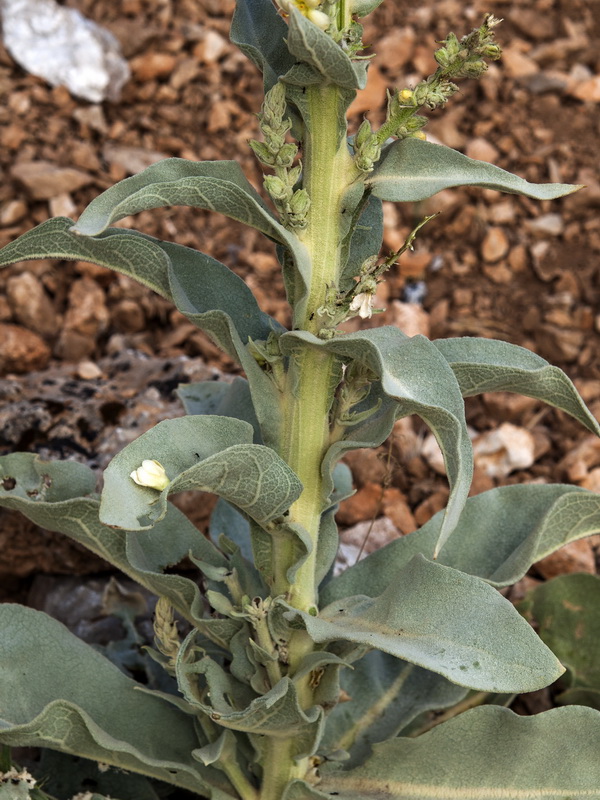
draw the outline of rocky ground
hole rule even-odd
[[[461,35],[477,25],[487,11],[505,19],[497,34],[505,55],[478,84],[465,82],[445,112],[432,114],[428,137],[533,180],[584,183],[588,188],[563,200],[540,203],[491,191],[455,190],[440,193],[425,204],[386,207],[385,247],[398,248],[417,219],[427,213],[442,212],[421,234],[414,252],[404,257],[381,291],[380,304],[387,311],[371,320],[436,337],[474,335],[503,339],[531,348],[568,372],[596,415],[600,416],[600,216],[600,177],[597,171],[597,143],[600,132],[600,12],[596,0],[430,0],[426,3],[390,0],[366,21],[366,37],[377,54],[370,69],[371,83],[352,106],[353,122],[382,120],[387,86],[411,86],[436,67],[431,52],[450,29]],[[24,72],[0,46],[0,246],[54,214],[77,216],[91,199],[110,184],[168,155],[199,159],[237,158],[257,187],[261,176],[246,141],[257,134],[255,113],[261,100],[261,82],[255,70],[226,39],[233,0],[69,0],[68,4],[109,29],[119,38],[133,74],[119,102],[93,105]],[[202,379],[218,370],[234,374],[235,366],[165,301],[130,280],[90,264],[37,262],[13,265],[0,276],[0,452],[29,448],[50,457],[76,457],[101,467],[127,440],[177,408],[172,392],[178,381]],[[535,402],[511,395],[490,395],[467,403],[478,456],[473,492],[518,481],[569,481],[600,491],[600,444],[575,423]],[[347,560],[421,524],[445,503],[447,489],[431,439],[419,423],[400,421],[390,442],[377,452],[349,458],[358,491],[340,510]],[[255,232],[216,215],[172,207],[122,221],[148,233],[207,251],[243,276],[265,310],[285,324],[289,316],[273,251]],[[57,536],[49,537],[6,515],[0,534],[0,573],[5,597],[25,597],[36,572],[95,573],[104,567]],[[582,541],[533,568],[529,583],[566,571],[597,571],[595,542]],[[210,504],[207,499],[195,513],[199,522],[205,520]]]

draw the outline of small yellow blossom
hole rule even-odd
[[[142,465],[130,473],[130,478],[138,485],[152,488],[162,492],[170,483],[169,479],[163,466],[157,460],[143,460]]]

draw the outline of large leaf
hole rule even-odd
[[[325,81],[347,89],[354,89],[363,88],[366,83],[366,73],[363,66],[356,66],[337,43],[332,38],[310,21],[296,8],[290,4],[289,11],[289,26],[287,36],[287,43],[290,53],[300,61],[307,64],[324,77]]]
[[[72,232],[74,221],[65,217],[56,217],[41,224],[21,236],[0,250],[0,267],[20,261],[35,259],[50,259],[83,260],[109,268],[133,278],[168,299],[172,299],[168,279],[168,258],[161,250],[159,241],[134,231],[119,229],[109,229],[95,239],[81,237]]]
[[[138,684],[129,678],[95,650],[70,633],[62,624],[40,612],[13,604],[0,605],[0,635],[2,643],[0,666],[0,742],[13,746],[44,746],[103,762],[150,776],[222,800],[235,794],[222,773],[195,763],[190,753],[199,743],[192,717],[149,691],[137,691]]]
[[[511,585],[522,577],[532,564],[570,541],[600,532],[600,495],[580,488],[568,485],[534,485],[501,486],[468,499],[455,533],[439,556],[440,563],[479,577],[496,587]],[[431,559],[443,520],[441,511],[416,532],[395,540],[348,569],[328,584],[323,591],[323,602],[329,602],[354,594],[377,595],[396,579],[398,572],[418,553]]]
[[[600,577],[590,574],[567,574],[546,582],[530,592],[519,608],[530,618],[535,620],[540,637],[560,659],[568,671],[561,682],[567,688],[555,699],[564,704],[587,702],[600,711]]]
[[[292,352],[297,340],[314,347],[319,347],[331,353],[361,362],[378,375],[383,392],[397,403],[396,418],[416,414],[421,417],[432,430],[442,449],[451,488],[451,492],[443,524],[440,530],[436,553],[440,550],[456,526],[469,491],[472,474],[472,450],[464,415],[464,405],[458,384],[448,364],[431,342],[423,336],[407,337],[395,327],[387,326],[336,337],[328,341],[323,341],[305,331],[293,332],[282,335],[280,342],[283,351]]]
[[[354,285],[353,279],[358,275],[362,264],[368,258],[379,253],[383,240],[383,215],[382,202],[379,198],[369,195],[365,204],[360,204],[353,217],[351,230],[342,244],[342,253],[341,257],[342,269],[339,285],[340,290],[347,291]]]
[[[73,233],[95,237],[116,221],[144,210],[173,205],[183,205],[220,212],[233,219],[246,223],[288,248],[293,259],[293,274],[288,270],[285,276],[287,288],[295,287],[299,280],[305,289],[310,283],[311,263],[306,249],[295,234],[288,232],[276,219],[244,175],[238,163],[231,161],[209,162],[194,162],[183,159],[171,158],[158,163],[108,189],[92,201],[73,228]],[[299,298],[289,297],[290,302]]]
[[[187,415],[213,415],[230,417],[243,420],[252,425],[254,429],[254,443],[261,444],[260,429],[253,406],[248,382],[242,378],[238,376],[230,384],[223,381],[206,381],[190,384],[181,384],[175,392],[183,404]]]
[[[248,423],[228,417],[208,416],[189,416],[161,422],[129,444],[112,460],[104,473],[104,483],[100,511],[101,521],[111,526],[134,530],[146,530],[166,515],[168,494],[194,489],[215,493],[232,503],[262,525],[281,515],[300,494],[302,487],[296,475],[278,455],[268,447],[252,444],[253,430]],[[161,491],[136,484],[130,476],[147,459],[160,461],[171,483]]]
[[[363,765],[347,772],[331,765],[324,768],[322,781],[313,789],[302,783],[292,784],[284,796],[285,800],[308,800],[336,796],[341,800],[542,800],[598,800],[600,796],[600,714],[594,710],[576,707],[551,710],[532,717],[521,717],[502,707],[484,706],[464,713],[416,739],[397,738],[376,746],[374,755]]]
[[[238,0],[231,25],[230,38],[259,69],[263,73],[265,93],[276,83],[278,79],[292,68],[295,61],[285,44],[288,28],[282,17],[277,13],[275,6],[270,0]]]
[[[349,766],[364,760],[370,752],[373,744],[397,735],[418,716],[424,712],[446,708],[457,703],[465,697],[469,690],[450,682],[438,674],[421,668],[379,651],[373,651],[353,664],[353,669],[342,670],[341,687],[350,698],[349,702],[339,703],[328,716],[325,733],[320,750],[326,753],[342,749],[350,752]]]
[[[565,184],[532,184],[493,165],[470,158],[448,147],[408,137],[389,146],[367,182],[374,195],[384,200],[405,202],[424,200],[445,189],[460,186],[475,186],[524,195],[537,199],[553,199],[577,191],[581,186]]]
[[[300,616],[311,638],[317,643],[338,640],[350,641],[378,649],[442,675],[458,685],[491,692],[524,692],[542,688],[558,678],[564,670],[558,661],[508,601],[483,581],[417,555],[395,574],[393,583],[378,597],[355,596],[342,599],[326,606],[316,618],[304,612],[290,611],[290,616]]]
[[[461,337],[433,342],[453,369],[464,397],[472,396],[483,392],[504,391],[514,392],[541,400],[556,408],[563,410],[579,421],[592,432],[600,436],[600,426],[585,405],[572,382],[564,372],[529,350],[503,341],[471,337]]]
[[[119,569],[155,594],[167,597],[178,611],[192,623],[198,624],[203,614],[203,602],[197,585],[192,579],[174,574],[163,574],[166,568],[178,563],[191,553],[198,560],[220,567],[228,565],[226,559],[196,528],[179,510],[170,504],[165,518],[150,531],[128,533],[101,523],[99,519],[99,501],[93,497],[79,497],[87,487],[95,485],[95,477],[89,468],[75,462],[42,462],[36,455],[21,453],[0,458],[0,472],[5,479],[0,485],[0,505],[21,512],[35,523],[49,530],[64,533]],[[52,483],[53,495],[43,495],[44,487]],[[15,487],[11,490],[12,481],[5,478],[15,479]]]

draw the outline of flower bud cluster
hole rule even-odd
[[[265,176],[263,185],[282,217],[283,223],[290,227],[303,228],[307,223],[307,216],[310,205],[310,199],[306,190],[302,188],[295,189],[302,172],[301,165],[292,166],[299,150],[297,144],[286,141],[286,136],[291,128],[291,120],[285,116],[286,110],[285,88],[279,81],[266,95],[261,112],[258,116],[260,128],[265,142],[249,141],[250,146],[261,163],[274,169],[275,175]]]
[[[439,66],[435,73],[419,83],[414,89],[404,89],[393,94],[388,101],[388,112],[386,121],[376,135],[378,142],[383,143],[389,136],[425,138],[420,130],[427,124],[427,119],[415,113],[422,108],[434,109],[444,104],[459,88],[452,80],[463,78],[479,78],[487,69],[486,59],[497,60],[501,55],[501,49],[493,40],[493,28],[501,21],[488,14],[481,26],[459,40],[454,33],[449,34],[441,48],[436,51],[435,58]]]
[[[355,165],[362,172],[368,173],[372,171],[381,154],[381,144],[373,133],[370,125],[368,121],[364,119],[355,136],[353,142]]]

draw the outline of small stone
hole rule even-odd
[[[502,55],[502,63],[508,75],[513,78],[524,78],[535,74],[539,71],[539,67],[535,61],[523,53],[516,44],[504,49]]]
[[[198,43],[194,49],[194,55],[200,62],[208,64],[214,64],[228,51],[229,47],[228,43],[225,38],[215,31],[211,30],[207,30],[202,40]]]
[[[93,176],[88,173],[76,169],[59,167],[50,162],[39,160],[41,161],[21,162],[14,165],[11,170],[12,176],[23,185],[34,199],[48,200],[62,194],[75,191],[94,182]]]
[[[507,235],[502,228],[495,226],[489,229],[485,237],[481,247],[481,254],[484,260],[489,263],[493,263],[498,261],[508,253],[510,245]]]
[[[354,482],[359,487],[371,482],[382,482],[386,477],[388,468],[383,459],[378,456],[376,451],[371,449],[359,449],[348,452],[344,456],[344,462],[348,465],[351,470]]]
[[[72,284],[69,294],[69,307],[65,319],[65,329],[72,330],[85,336],[95,337],[106,329],[109,321],[109,313],[106,305],[104,292],[95,281],[87,277],[83,277]]]
[[[45,368],[50,358],[50,350],[46,344],[40,336],[24,327],[12,324],[0,324],[0,373],[25,373],[33,370]]]
[[[508,262],[513,272],[520,273],[526,269],[528,261],[526,247],[520,244],[511,249],[508,258]]]
[[[122,168],[126,174],[133,175],[160,161],[166,159],[167,155],[161,152],[154,151],[139,147],[111,144],[107,144],[103,149],[103,157],[111,167],[116,165]]]
[[[499,153],[495,146],[482,137],[478,137],[469,141],[466,148],[466,155],[470,158],[491,163],[495,163],[499,157]]]
[[[365,555],[379,549],[398,537],[399,533],[391,521],[384,516],[372,522],[368,521],[360,522],[353,526],[342,532],[341,539],[344,544],[352,545],[362,551]]]
[[[584,475],[583,479],[580,481],[579,485],[584,488],[594,492],[600,494],[600,467],[593,468],[589,473],[585,474],[585,465],[583,465]]]
[[[133,75],[140,81],[145,82],[169,75],[174,71],[177,61],[176,57],[170,53],[152,52],[148,52],[133,59],[130,63]]]
[[[140,304],[132,300],[126,299],[122,299],[116,306],[112,312],[112,321],[115,327],[120,331],[126,333],[134,333],[144,330],[146,323],[144,311]]]
[[[77,207],[68,193],[64,193],[50,199],[49,204],[50,212],[51,216],[63,216],[72,218],[77,211]]]
[[[353,525],[362,521],[374,519],[382,513],[382,502],[383,496],[382,487],[378,484],[369,481],[353,495],[341,502],[339,509],[336,514],[336,519],[340,525]]]
[[[73,112],[73,116],[81,125],[85,125],[104,136],[108,134],[108,127],[102,106],[100,105],[90,105],[83,107],[78,107]]]
[[[553,39],[556,35],[553,20],[550,15],[541,13],[540,10],[532,8],[515,8],[509,12],[509,19],[518,29],[523,34],[527,37],[540,40],[549,39]]]
[[[581,81],[570,81],[568,89],[568,94],[582,101],[587,102],[600,103],[600,76],[594,76]]]
[[[559,575],[583,572],[595,575],[595,555],[589,540],[584,538],[570,542],[555,552],[536,563],[534,567],[547,581]]]
[[[527,429],[505,422],[498,429],[485,432],[476,437],[473,443],[474,460],[478,467],[494,478],[504,478],[515,470],[528,469],[535,461],[535,441],[533,435]]]
[[[429,338],[430,333],[429,314],[419,305],[415,303],[407,303],[394,300],[391,303],[386,313],[386,322],[395,326],[410,337],[420,334]]]
[[[384,64],[386,69],[393,73],[399,72],[412,58],[414,50],[416,38],[415,30],[411,27],[394,28],[377,43],[377,52],[382,64]]]
[[[425,500],[415,509],[414,516],[418,526],[422,526],[437,513],[445,508],[448,500],[448,491],[444,489],[440,489],[432,494],[430,497]]]
[[[25,202],[21,200],[12,200],[5,204],[0,211],[0,226],[6,227],[14,224],[24,218],[28,212],[28,208]]]
[[[564,222],[561,214],[555,213],[548,213],[527,221],[525,223],[526,228],[533,232],[546,235],[559,236],[564,232]]]
[[[76,373],[79,378],[83,380],[93,380],[102,377],[102,371],[96,363],[85,359],[78,364]]]
[[[57,333],[60,322],[53,305],[40,280],[30,272],[24,272],[8,279],[6,287],[8,300],[12,307],[14,316],[19,323],[45,337],[52,337]]]
[[[413,514],[403,493],[395,487],[384,489],[382,507],[384,516],[390,519],[398,530],[403,534],[409,534],[417,528],[417,524]]]

